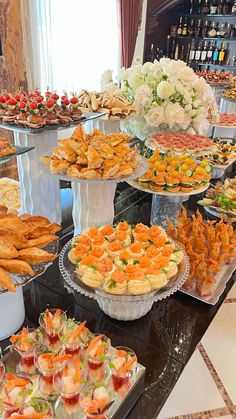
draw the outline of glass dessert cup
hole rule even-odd
[[[64,353],[59,354],[57,357],[61,360],[54,365],[50,361],[48,365],[47,359],[49,359],[55,354],[49,353],[46,354],[42,354],[35,357],[34,361],[36,366],[40,373],[39,382],[39,390],[41,395],[45,398],[50,400],[54,400],[58,395],[58,393],[54,386],[53,380],[54,376],[60,372],[64,367],[67,361],[72,356],[68,355],[64,355]]]
[[[80,405],[83,412],[87,415],[85,419],[109,419],[108,411],[113,402],[112,393],[108,390],[106,386],[100,383],[89,384],[84,386],[81,391],[80,396]]]
[[[35,397],[34,397],[27,403],[26,403],[19,409],[18,414],[22,415],[26,418],[32,418],[33,413],[39,413],[43,416],[40,416],[41,419],[51,419],[54,417],[53,412],[53,410],[50,404],[45,400],[41,398]]]
[[[70,414],[77,413],[81,411],[80,406],[80,392],[82,385],[81,383],[83,379],[80,375],[80,371],[78,375],[73,366],[73,360],[67,364],[65,368],[54,376],[53,380],[54,386],[58,393],[60,393],[60,399],[66,411]],[[78,358],[78,362],[80,365],[80,361]]]
[[[124,399],[130,390],[132,386],[132,375],[137,363],[137,359],[136,355],[130,348],[121,346],[117,346],[115,349],[114,358],[109,365],[112,371],[112,375],[111,380],[114,393],[118,394],[120,398]]]
[[[65,324],[63,329],[60,335],[60,339],[63,345],[66,354],[71,354],[72,356],[76,355],[80,355],[81,353],[86,347],[93,336],[93,335],[85,326],[86,321],[81,323],[75,321],[71,319],[68,319]]]
[[[32,381],[28,378],[22,375],[17,375],[6,373],[5,377],[0,386],[0,410],[4,410],[4,414],[3,418],[5,419],[9,417],[14,413],[18,412],[20,406],[24,404],[27,397],[31,394],[33,385]]]
[[[59,309],[46,309],[45,312],[41,313],[39,317],[39,322],[40,326],[44,329],[45,334],[44,335],[44,342],[47,347],[50,351],[59,352],[62,346],[62,343],[59,336],[62,330],[67,319],[66,313]]]
[[[34,357],[39,351],[42,345],[43,341],[43,335],[40,329],[29,329],[23,328],[20,334],[12,336],[10,340],[12,343],[12,347],[21,357],[19,362],[17,366],[17,373],[18,373],[30,376],[34,375],[36,372],[36,368],[34,362]]]
[[[87,381],[91,383],[98,382],[102,382],[107,379],[107,367],[109,360],[108,353],[111,346],[110,339],[103,335],[95,335],[94,339],[92,339],[90,343],[84,352],[84,361],[86,366],[87,374]]]
[[[4,363],[0,360],[0,384],[4,378],[5,374],[5,367]]]

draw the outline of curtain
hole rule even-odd
[[[22,10],[27,77],[30,88],[39,87],[44,91],[48,88],[55,90],[60,94],[65,89],[69,95],[72,92],[78,92],[82,89],[95,90],[100,90],[100,78],[102,73],[109,68],[115,77],[119,70],[119,36],[117,16],[116,0],[25,0],[21,0]]]
[[[121,55],[121,64],[126,68],[131,66],[135,49],[136,41],[138,33],[138,29],[140,21],[142,9],[142,0],[117,0],[118,12],[119,25],[120,31]]]

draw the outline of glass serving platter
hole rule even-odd
[[[17,145],[13,146],[16,148],[16,152],[13,153],[3,157],[0,157],[0,164],[2,164],[8,162],[9,160],[18,156],[26,153],[34,149],[36,147],[26,147],[16,146]]]
[[[20,132],[30,134],[39,134],[54,130],[61,130],[76,126],[82,123],[86,123],[88,121],[99,118],[105,115],[105,113],[84,112],[79,120],[66,124],[64,123],[59,123],[55,125],[47,125],[40,128],[30,128],[21,126],[18,124],[12,124],[2,123],[1,122],[0,127],[8,130]]]
[[[187,196],[199,194],[205,191],[209,188],[210,184],[208,183],[202,187],[188,192],[184,192],[178,191],[180,192],[171,192],[163,190],[163,191],[156,192],[147,187],[143,187],[139,184],[137,180],[132,180],[134,181],[128,181],[129,185],[133,187],[144,192],[150,193],[156,195],[166,196],[170,197],[179,196],[185,197]]]
[[[124,399],[122,399],[116,394],[114,398],[114,401],[107,412],[109,419],[125,419],[136,402],[140,396],[143,390],[145,374],[146,368],[138,362],[132,374],[132,385],[128,393]],[[70,414],[66,411],[61,402],[61,398],[59,396],[56,401],[52,402],[52,405],[55,419],[85,419],[88,417],[81,410]],[[8,350],[8,351],[0,360],[4,363],[6,371],[10,373],[15,373],[20,357],[15,351],[12,352]],[[39,378],[39,374],[37,373],[32,377],[30,377],[33,383],[33,388],[32,397],[42,397],[40,393],[38,388]],[[0,419],[4,419],[6,417],[0,413]]]
[[[32,280],[41,275],[46,271],[48,267],[52,265],[53,261],[49,261],[41,264],[37,264],[31,265],[32,268],[35,274],[34,276],[30,276],[29,274],[21,275],[14,274],[10,274],[11,277],[14,281],[15,286],[19,286],[22,287],[26,285],[32,281]],[[43,250],[47,251],[47,252],[56,256],[58,252],[59,244],[58,240],[55,240],[43,248]],[[1,287],[0,288],[0,294],[2,294],[8,292],[8,290]]]
[[[151,293],[136,296],[132,295],[112,295],[105,292],[101,289],[93,289],[85,285],[80,279],[75,272],[75,266],[68,260],[68,254],[71,249],[72,238],[63,248],[59,256],[59,265],[60,271],[64,279],[69,286],[76,291],[84,295],[97,301],[102,310],[111,317],[120,320],[132,320],[137,319],[145,315],[152,307],[153,303],[168,297],[180,289],[188,277],[190,268],[189,260],[182,246],[178,243],[176,243],[184,252],[184,259],[178,266],[178,273],[169,281],[167,285],[159,290],[150,292]]]
[[[143,158],[142,156],[138,155],[137,158],[138,167],[134,170],[132,175],[107,179],[82,179],[75,177],[71,177],[66,174],[67,173],[60,172],[62,173],[52,174],[49,170],[49,166],[42,163],[41,164],[42,170],[48,174],[57,177],[61,180],[63,180],[69,182],[76,182],[93,184],[112,183],[117,183],[127,181],[138,178],[147,172],[149,167],[149,163],[148,163],[147,159]],[[45,155],[46,158],[49,155]]]

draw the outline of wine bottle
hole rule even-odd
[[[180,58],[180,60],[184,61],[184,51],[185,47],[183,44],[181,47]]]
[[[236,1],[234,1],[234,5],[233,3],[231,11],[232,14],[236,14]]]
[[[217,14],[217,0],[212,0],[210,4],[210,14]]]
[[[219,56],[218,60],[220,65],[222,65],[224,63],[226,55],[226,50],[224,44],[224,42],[222,42],[221,48],[219,52]]]
[[[180,17],[179,24],[177,30],[177,35],[180,36],[182,35],[182,23],[183,19],[184,18]]]
[[[202,45],[203,44],[199,43],[198,47],[195,53],[195,60],[196,62],[200,61],[201,57],[202,49]]]
[[[171,59],[174,59],[175,48],[176,44],[176,40],[174,39],[172,43],[172,46],[170,56]]]
[[[179,44],[177,43],[175,48],[174,57],[175,60],[178,60],[179,54]]]
[[[230,38],[232,39],[236,39],[236,25],[235,25],[231,27],[230,34]]]
[[[209,27],[207,35],[209,36],[207,37],[211,37],[213,38],[215,37],[217,33],[216,28],[216,22],[212,22],[212,23],[211,27]]]
[[[189,26],[188,27],[188,32],[189,36],[191,36],[192,37],[194,33],[194,20],[192,19]]]
[[[190,52],[189,55],[189,62],[193,62],[195,59],[196,47],[194,41],[191,46]]]
[[[209,21],[205,21],[205,23],[202,29],[202,35],[203,39],[205,37],[207,37],[209,27],[208,22]]]
[[[192,15],[194,11],[194,9],[193,0],[190,0],[189,11],[189,15]]]
[[[196,25],[194,33],[195,37],[200,37],[201,35],[201,19],[198,19],[197,26]]]
[[[197,14],[201,14],[202,12],[202,0],[197,0],[196,5],[195,13]]]
[[[219,0],[219,3],[217,7],[217,14],[223,14],[223,12],[224,0]]]
[[[213,42],[211,42],[209,48],[207,52],[207,62],[210,63],[212,62],[213,53],[214,51]]]
[[[209,0],[204,0],[202,8],[202,14],[209,14],[210,12]]]
[[[226,28],[224,23],[222,23],[219,28],[219,31],[218,36],[222,38],[225,37],[226,31],[227,33]]]
[[[182,36],[187,36],[188,31],[187,24],[187,19],[185,18],[184,24],[182,30]]]
[[[223,15],[224,13],[226,15],[231,14],[231,10],[232,6],[231,4],[231,0],[226,0],[223,6]]]
[[[216,43],[216,46],[214,50],[212,60],[213,64],[217,64],[218,63],[219,53],[219,49]]]
[[[205,42],[204,46],[201,52],[201,57],[200,59],[202,63],[206,62],[207,56],[207,42]]]

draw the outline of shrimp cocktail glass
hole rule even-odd
[[[93,383],[86,385],[82,388],[80,396],[80,405],[83,412],[87,415],[85,419],[109,419],[108,411],[113,402],[112,395],[111,391],[108,390],[107,386],[100,383]]]
[[[11,417],[15,419],[52,419],[53,417],[53,411],[51,405],[45,400],[41,398],[35,397],[33,397],[29,402],[24,404],[19,410],[18,413],[14,413]]]
[[[87,347],[84,352],[84,361],[86,365],[87,371],[87,381],[92,382],[101,382],[105,379],[106,375],[106,367],[109,360],[108,356],[108,352],[111,346],[110,340],[104,335],[97,335],[92,339]]]
[[[57,352],[61,350],[62,344],[59,335],[61,332],[67,319],[66,313],[60,309],[47,309],[42,313],[40,314],[39,318],[39,322],[40,326],[44,329],[45,333],[44,342],[47,347],[49,351]]]
[[[15,412],[18,412],[19,408],[23,405],[27,397],[29,397],[32,392],[32,383],[30,379],[26,377],[9,373],[6,373],[3,381],[0,386],[0,409],[4,411],[4,419],[8,418],[12,414]]]
[[[46,398],[52,399],[58,395],[58,393],[55,388],[53,382],[53,377],[63,369],[67,361],[71,359],[71,355],[63,353],[58,354],[52,353],[45,353],[41,354],[35,358],[35,364],[41,374],[39,380],[39,389],[42,396]]]
[[[42,345],[43,341],[43,335],[40,329],[29,329],[24,327],[20,333],[12,336],[10,340],[13,349],[18,352],[21,358],[17,366],[17,372],[27,375],[31,376],[36,373],[36,368],[34,364],[34,357],[39,351]]]
[[[132,386],[132,375],[137,363],[137,357],[135,353],[130,349],[126,347],[119,346],[115,348],[115,352],[114,357],[110,363],[109,366],[112,372],[112,384],[114,392],[119,395],[123,400],[126,396]]]
[[[91,340],[92,334],[85,325],[86,321],[79,323],[69,318],[66,322],[60,335],[60,339],[63,345],[66,354],[70,354],[73,356],[78,355],[78,357],[83,349],[88,346],[89,341]]]
[[[79,402],[81,386],[82,386],[84,382],[84,378],[83,371],[81,368],[81,362],[78,356],[73,356],[64,367],[62,371],[55,375],[53,379],[54,386],[61,396],[60,398],[64,407],[69,414],[81,411]]]

